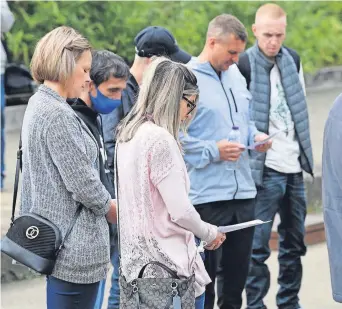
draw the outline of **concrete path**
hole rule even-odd
[[[325,243],[315,246],[309,247],[307,255],[303,258],[304,270],[304,274],[302,287],[300,295],[301,303],[304,309],[337,309],[342,308],[342,304],[335,303],[332,299],[331,293],[330,278],[328,263],[328,257]],[[37,279],[3,284],[1,288],[1,309],[45,309],[45,281],[43,277]],[[275,298],[277,287],[276,275],[278,271],[277,260],[277,252],[273,252],[268,263],[272,274],[272,282],[270,291],[266,298],[266,304],[269,309],[276,309]],[[103,309],[106,308],[106,304],[104,304]],[[108,286],[107,288],[107,296],[108,294]]]

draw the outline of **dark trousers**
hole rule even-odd
[[[48,275],[47,280],[47,309],[93,309],[95,304],[96,299],[99,287],[99,282],[94,283],[90,284],[77,284],[64,281]]]
[[[279,253],[278,257],[279,265],[279,274],[278,278],[279,290],[277,296],[277,306],[281,309],[295,309],[300,308],[298,294],[300,289],[302,277],[302,269],[301,258],[306,252],[306,248],[304,243],[305,229],[306,205],[304,182],[302,173],[292,174],[286,174],[278,172],[269,168],[265,167],[263,178],[263,186],[258,191],[256,202],[256,218],[263,220],[273,220],[277,212],[279,213],[281,222],[278,227],[279,239]],[[269,242],[272,228],[272,224],[265,224],[256,227],[249,275],[247,280],[246,289],[248,309],[266,309],[263,300],[269,290],[270,284],[270,273],[265,262],[269,257],[271,253],[269,246]]]
[[[205,263],[206,269],[212,281],[206,288],[205,301],[205,309],[213,309],[215,298],[215,279],[217,279],[218,305],[220,309],[240,309],[242,305],[242,294],[248,273],[254,230],[254,228],[249,228],[229,233],[228,233],[225,241],[221,247],[217,250],[213,251],[205,250]],[[254,209],[255,203],[254,199],[247,199],[245,200],[235,200],[214,202],[198,205],[197,204],[196,209],[204,221],[219,226],[228,225],[246,222],[254,219]]]

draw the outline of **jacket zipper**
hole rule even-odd
[[[233,118],[232,113],[232,112],[230,104],[229,99],[226,92],[221,80],[220,78],[220,81],[221,85],[226,97],[228,103],[230,114],[231,120],[234,127],[235,125]],[[236,190],[233,196],[233,199],[235,199],[237,193],[239,188],[236,174],[236,170],[234,170],[234,177],[236,184]],[[237,108],[234,97],[233,95],[234,104],[235,104],[236,111],[237,113]],[[230,92],[232,92],[231,89],[230,87]]]
[[[234,200],[239,189],[239,185],[237,179],[236,172],[234,169],[234,176],[236,181],[237,187],[237,188],[234,194],[233,198]],[[231,88],[229,88],[230,92],[232,96],[235,107],[236,114],[237,112],[238,114],[238,110],[234,95]]]
[[[267,125],[265,134],[269,134],[269,123],[271,102],[271,91],[269,91],[269,97],[268,116],[268,120],[266,125],[266,127]],[[261,186],[263,186],[264,170],[265,169],[266,157],[267,154],[265,154],[265,159],[262,165],[261,174]],[[271,89],[271,77],[269,77],[269,89]],[[259,130],[258,127],[257,130]]]

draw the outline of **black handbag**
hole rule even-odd
[[[69,235],[82,209],[82,205],[80,203],[63,240],[61,234],[57,226],[48,220],[34,213],[23,214],[15,219],[15,212],[19,180],[19,176],[21,168],[22,150],[22,143],[20,137],[19,148],[17,152],[17,160],[14,187],[11,221],[10,227],[6,235],[1,242],[1,251],[18,262],[41,274],[48,275],[52,273],[55,263],[59,253],[63,248],[65,240]]]
[[[26,66],[22,64],[12,63],[8,63],[6,66],[4,78],[5,88],[5,92],[7,96],[24,94],[33,95],[37,86],[33,79],[29,70]]]
[[[7,57],[7,62],[4,75],[5,95],[6,93],[7,98],[11,98],[16,95],[21,95],[25,94],[25,96],[29,96],[33,95],[38,85],[34,80],[29,69],[23,64],[14,62],[12,58],[12,54],[8,48],[6,39],[1,37],[1,42]]]
[[[128,283],[121,271],[121,267],[120,265],[119,271],[120,299],[120,309],[195,309],[195,289],[194,285],[195,281],[195,276],[194,274],[187,278],[179,278],[176,272],[165,265],[157,261],[151,261],[142,267],[137,278],[129,282]],[[118,184],[118,173],[117,154],[118,144],[116,145],[115,160],[115,186],[117,202],[118,239],[119,263],[121,264],[120,233],[119,207]],[[145,270],[149,265],[156,266],[161,268],[171,276],[167,278],[144,278],[143,275]]]

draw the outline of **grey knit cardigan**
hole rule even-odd
[[[29,100],[23,121],[22,132],[23,155],[21,201],[20,213],[32,212],[42,216],[55,224],[60,229],[63,238],[80,202],[84,206],[57,260],[52,276],[68,282],[85,284],[97,282],[105,278],[107,272],[109,260],[109,230],[105,215],[110,207],[110,195],[102,184],[99,177],[99,150],[96,140],[83,122],[61,96],[54,91],[42,84],[38,90]]]

